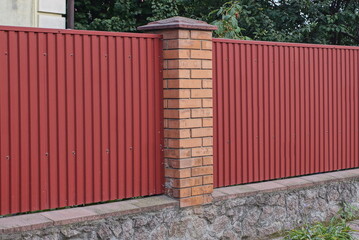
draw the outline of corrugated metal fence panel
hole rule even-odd
[[[359,158],[358,153],[359,143],[358,94],[359,48],[351,47],[246,41],[214,39],[214,61],[215,115],[214,122],[215,144],[215,186],[218,187],[329,171],[359,167]]]
[[[0,215],[83,204],[163,193],[163,176],[161,143],[162,139],[162,110],[161,50],[161,35],[145,34],[109,33],[82,31],[50,30],[27,28],[0,27],[0,211]]]

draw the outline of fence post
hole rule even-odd
[[[181,207],[191,206],[210,203],[212,199],[211,194],[213,190],[213,116],[212,93],[212,32],[217,28],[205,22],[181,17],[174,17],[167,19],[153,22],[138,28],[139,29],[163,35],[163,62],[164,100],[165,170],[166,181],[165,186],[166,192],[169,196],[179,199]]]

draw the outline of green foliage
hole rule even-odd
[[[179,15],[178,14],[178,7],[176,1],[170,0],[163,0],[159,1],[155,0],[156,1],[150,1],[151,3],[151,12],[148,12],[149,17],[147,17],[147,21],[149,22],[167,18],[175,16]]]
[[[256,40],[273,41],[298,42],[328,44],[355,45],[359,45],[359,25],[355,23],[359,22],[359,0],[275,0],[241,0],[239,1],[230,2],[235,8],[239,10],[238,28],[242,36]],[[222,15],[213,20],[219,21],[224,16]],[[222,35],[225,30],[221,33],[217,35]],[[233,23],[232,27],[237,27]],[[227,3],[227,8],[230,8]]]
[[[208,22],[212,21],[211,17],[208,14],[222,7],[222,5],[226,3],[229,0],[204,0],[206,1],[200,0],[177,0],[178,10],[179,8],[179,16],[182,16],[191,18],[201,20]]]
[[[222,38],[239,39],[251,39],[242,35],[242,28],[238,26],[240,25],[239,24],[238,20],[243,9],[239,1],[232,1],[231,2],[227,2],[219,9],[211,12],[210,15],[216,14],[221,19],[213,21],[212,24],[216,25],[219,29],[215,31],[215,36],[218,37]]]
[[[349,221],[353,220],[358,213],[359,209],[355,206],[354,206],[350,204],[344,203],[341,205],[343,205],[341,209],[338,213],[339,217],[344,220]]]
[[[75,2],[76,13],[75,18],[75,26],[79,29],[87,29],[111,31],[135,31],[138,26],[147,24],[148,22],[175,16],[182,16],[212,22],[220,28],[215,34],[219,37],[241,39],[250,39],[268,41],[278,41],[349,45],[359,45],[359,0],[233,0],[229,2],[225,0],[145,0],[141,1],[137,0],[82,0]]]
[[[99,30],[112,31],[135,31],[137,24],[137,17],[141,14],[141,10],[137,9],[133,2],[124,0],[117,0],[113,6],[113,10],[114,16],[107,18],[102,19],[100,18],[95,18],[89,25],[89,29]]]
[[[331,223],[327,225],[320,223],[313,225],[307,225],[299,229],[290,231],[288,235],[283,239],[288,240],[350,240],[354,239],[350,234],[352,231],[345,221],[338,221],[340,222],[331,221]]]
[[[76,12],[75,17],[75,25],[77,29],[97,30],[108,31],[117,31],[134,32],[138,26],[147,24],[148,22],[171,17],[178,15],[178,13],[176,1],[170,0],[149,0],[142,2],[135,0],[87,0],[83,1],[75,1],[75,8]]]
[[[343,203],[343,206],[336,216],[332,218],[330,222],[326,224],[324,223],[317,223],[313,225],[307,224],[302,227],[298,229],[292,230],[288,232],[284,239],[287,240],[350,240],[354,239],[350,234],[356,230],[352,230],[349,225],[348,227],[347,221],[353,220],[355,215],[358,210],[356,207],[349,204]]]
[[[207,21],[209,12],[221,7],[227,0],[208,0],[204,1],[200,0],[145,0],[142,2],[138,0],[83,0],[79,1],[75,1],[75,8],[76,12],[75,17],[75,27],[78,29],[97,30],[110,31],[127,31],[131,32],[135,31],[138,26],[144,25],[152,21],[163,19],[175,16],[182,16]]]

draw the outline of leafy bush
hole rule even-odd
[[[218,9],[213,11],[209,14],[210,16],[214,14],[218,17],[221,19],[219,19],[214,21],[211,23],[215,25],[219,28],[215,32],[215,36],[222,38],[237,39],[244,39],[248,40],[251,38],[245,37],[243,36],[242,31],[243,29],[239,27],[238,22],[238,20],[243,9],[242,8],[239,1],[229,1],[231,2],[226,2],[223,6]]]
[[[254,40],[269,41],[294,42],[345,45],[359,45],[359,25],[354,23],[359,22],[359,0],[272,0],[233,0],[225,3],[216,13],[221,14],[210,14],[208,20],[212,21],[219,26],[218,36],[229,38],[238,38],[245,39],[246,37]],[[238,16],[235,23],[234,13]]]
[[[179,15],[176,1],[170,0],[148,0],[144,1],[134,0],[83,0],[79,1],[75,1],[75,27],[78,29],[112,31],[118,31],[135,32],[137,27],[159,19],[163,19]]]

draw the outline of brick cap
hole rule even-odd
[[[259,193],[272,192],[277,192],[287,190],[301,189],[311,187],[315,187],[327,183],[354,180],[359,181],[359,168],[355,169],[315,174],[311,175],[295,177],[291,178],[256,183],[218,188],[213,191],[212,195],[214,199],[214,202],[235,198],[242,197],[251,196],[255,195]]]
[[[163,195],[155,196],[116,202],[99,204],[89,206],[55,210],[51,211],[27,214],[24,215],[12,216],[0,218],[0,240],[3,234],[8,234],[16,232],[16,233],[50,227],[57,225],[63,225],[87,221],[103,219],[109,217],[120,216],[145,212],[154,211],[158,211],[167,208],[180,206],[179,205],[178,201]]]
[[[172,17],[167,19],[151,22],[146,25],[138,27],[137,29],[140,30],[151,30],[170,29],[188,29],[201,30],[205,30],[210,31],[217,30],[217,26],[211,25],[203,21],[182,17],[176,16],[178,17]]]

